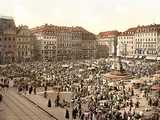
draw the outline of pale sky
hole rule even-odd
[[[50,24],[66,26],[81,26],[93,33],[98,33],[102,31],[115,30],[124,31],[130,27],[134,27],[138,25],[144,25],[156,23],[159,24],[160,22],[160,0],[0,0],[0,15],[9,16],[13,16],[15,20],[16,25],[23,24],[27,25],[31,28],[37,26],[39,26],[46,23]]]

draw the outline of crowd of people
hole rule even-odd
[[[122,81],[117,81],[113,82],[106,79],[104,79],[104,74],[112,71],[113,60],[107,59],[100,59],[98,60],[69,61],[58,62],[54,63],[50,62],[38,62],[26,63],[7,65],[0,68],[0,75],[4,78],[1,78],[1,84],[6,87],[12,82],[14,87],[17,87],[17,91],[25,94],[29,93],[30,94],[37,94],[37,88],[44,88],[44,97],[48,98],[47,97],[47,91],[49,87],[57,88],[59,93],[63,91],[72,92],[72,100],[67,102],[71,105],[66,105],[66,111],[65,118],[69,119],[70,115],[74,119],[78,118],[82,120],[137,120],[143,117],[142,112],[137,111],[140,105],[139,96],[134,93],[138,90],[133,86],[129,86],[131,80]],[[157,68],[157,63],[154,62],[150,63],[146,63],[142,61],[130,61],[130,63],[123,61],[122,63],[123,67],[128,75],[137,79],[146,76],[150,76],[156,72]],[[148,85],[147,91],[145,88],[145,98],[148,102],[149,106],[159,107],[159,96],[151,96],[151,86],[159,84],[159,80],[157,80]],[[61,106],[62,102],[66,102],[67,101],[60,97],[58,93],[55,102],[55,107]],[[139,90],[145,86],[149,82],[147,81],[142,85],[137,89]],[[157,113],[152,120],[158,120]],[[49,99],[48,107],[51,107],[51,100]],[[72,108],[72,115],[69,111],[70,107]],[[136,96],[136,100],[132,99]]]

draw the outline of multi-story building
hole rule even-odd
[[[107,58],[109,55],[109,47],[106,41],[106,39],[103,39],[101,36],[97,35],[96,43],[97,41],[96,48],[96,58]]]
[[[72,45],[71,44],[72,50],[72,58],[73,60],[80,59],[81,59],[82,56],[81,51],[82,36],[82,28],[81,27],[77,27],[77,28],[72,30],[71,35],[72,33],[72,39],[70,41]]]
[[[95,40],[96,40],[94,36],[96,36],[95,35],[85,30],[84,28],[80,27],[69,27],[61,26],[47,25],[48,24],[37,27],[32,29],[32,30],[35,35],[40,33],[43,32],[47,33],[55,37],[57,39],[51,41],[56,41],[56,46],[57,44],[56,51],[56,56],[57,60],[66,60],[75,59],[86,58],[90,58],[95,56],[95,45],[93,45]]]
[[[152,25],[142,26],[138,26],[135,34],[135,41],[134,39],[135,43],[134,45],[135,49],[135,54],[141,58],[142,57],[150,58],[149,57],[152,59],[152,58],[155,59],[158,55],[160,48],[160,25],[154,24]]]
[[[34,46],[37,52],[37,57],[42,60],[47,61],[45,60],[50,61],[56,61],[57,59],[57,40],[56,36],[55,36],[52,34],[46,31],[43,31],[42,29],[42,31],[35,34],[36,38],[36,43],[35,43],[36,45]]]
[[[83,32],[82,35],[81,50],[81,58],[84,59],[92,59],[96,57],[96,36],[93,34],[86,31],[87,32]]]
[[[109,55],[109,47],[106,43],[105,45],[105,42],[101,41],[98,39],[97,38],[96,52],[96,58],[107,58]]]
[[[118,37],[118,48],[120,55],[121,56],[130,57],[139,58],[154,59],[154,60],[159,56],[160,50],[160,25],[154,24],[152,25],[140,26],[134,27],[136,28],[131,28],[124,32],[120,33],[120,35]]]
[[[104,53],[106,52],[105,58],[106,57],[109,55],[110,56],[115,56],[117,51],[117,39],[119,32],[115,30],[116,31],[112,31],[100,32],[98,36],[98,41],[97,39],[98,45],[99,47],[97,48],[103,47],[104,48],[106,47],[106,49],[102,49],[99,51],[97,49],[97,51],[99,54]],[[101,55],[105,56],[103,54]],[[103,50],[105,51],[102,51]]]
[[[81,53],[80,55],[81,50],[81,46],[82,38],[81,33],[82,35],[81,30],[81,28],[79,27],[63,27],[59,29],[62,29],[58,32],[57,30],[57,36],[58,40],[57,41],[58,45],[57,50],[58,48],[58,52],[57,56],[59,60],[67,60],[72,59],[72,60],[76,59],[80,59]]]
[[[28,27],[29,26],[23,25],[19,26],[17,28],[16,40],[17,50],[17,61],[20,62],[25,61],[29,61],[33,60],[33,51],[34,47],[33,44],[34,40],[35,40],[33,35],[31,31]]]
[[[8,17],[0,17],[0,63],[2,64],[14,62],[16,61],[16,28],[15,23],[13,19],[14,18]]]
[[[67,31],[68,30],[63,30],[65,31],[60,31],[57,35],[57,59],[60,60],[67,60],[72,58],[72,47],[70,46],[72,46],[71,42],[72,38],[72,33]]]
[[[120,33],[118,37],[118,47],[117,45],[118,52],[116,52],[120,54],[117,56],[127,57],[132,58],[134,56],[135,52],[134,43],[134,39],[135,33],[137,28],[129,28],[129,29],[125,31]]]

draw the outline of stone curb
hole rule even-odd
[[[56,120],[60,120],[58,119],[53,115],[43,108],[39,105],[33,101],[29,99],[29,98],[24,95],[20,95],[22,96],[30,102],[39,108],[50,116]]]

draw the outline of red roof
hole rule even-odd
[[[99,34],[100,38],[105,38],[109,37],[118,36],[119,32],[115,30],[116,31],[112,31],[100,32]]]

